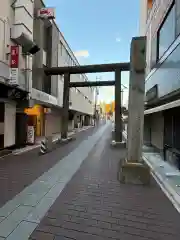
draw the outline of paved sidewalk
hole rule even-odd
[[[32,234],[30,240],[68,240],[72,239],[77,240],[156,240],[180,240],[180,235],[179,226],[180,216],[153,179],[150,187],[146,187],[120,184],[116,178],[119,159],[124,156],[125,151],[113,150],[109,147],[111,139],[108,137],[112,134],[109,129],[108,135],[104,134],[97,145],[89,155],[73,178],[67,185],[36,229]]]
[[[158,153],[153,147],[149,147],[144,145],[143,148],[142,158],[150,168],[152,174],[156,180],[163,191],[173,204],[179,213],[180,213],[180,171],[174,166],[167,161],[165,161],[162,155],[163,154]],[[127,134],[125,131],[123,134],[124,138],[124,141],[128,140],[127,139]]]
[[[57,160],[56,164],[46,171],[28,186],[19,193],[11,200],[7,202],[4,206],[0,208],[0,239],[13,240],[28,240],[30,235],[38,225],[49,209],[53,204],[67,184],[80,167],[82,163],[88,156],[94,147],[98,142],[102,136],[109,125],[102,126],[91,135],[86,136],[86,137],[77,147],[62,158]],[[52,156],[49,156],[50,161]]]
[[[21,192],[24,188],[31,184],[31,183],[45,172],[47,171],[61,159],[66,156],[72,151],[84,140],[89,136],[96,132],[98,128],[92,128],[85,131],[83,131],[76,134],[76,140],[70,142],[66,145],[60,146],[51,152],[44,155],[38,156],[39,150],[40,149],[36,149],[28,152],[23,153],[20,155],[11,156],[7,156],[0,160],[0,207],[2,207],[6,202],[10,200],[16,195]]]

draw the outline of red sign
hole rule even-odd
[[[45,14],[49,15],[50,12],[49,9],[41,9],[40,12],[40,14]]]
[[[42,18],[43,19],[54,19],[55,18],[54,9],[55,8],[43,8],[39,10],[38,13],[38,17]]]
[[[19,64],[19,46],[11,46],[11,49],[10,56],[11,54],[10,59],[10,67],[13,68],[18,68]]]

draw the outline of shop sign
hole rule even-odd
[[[27,131],[27,143],[30,144],[34,144],[35,140],[34,131],[34,126],[28,126]]]
[[[42,8],[38,10],[38,18],[43,19],[49,19],[50,20],[55,18],[55,9],[53,8]]]
[[[10,79],[9,83],[12,85],[13,85],[17,86],[18,84],[18,76],[19,76],[18,72],[19,74],[18,70],[20,69],[16,68],[11,68],[10,71]]]
[[[11,46],[10,55],[10,84],[13,85],[18,85],[18,80],[19,70],[18,72],[19,68],[18,70],[19,66],[19,46]]]

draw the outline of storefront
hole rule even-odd
[[[50,136],[52,135],[59,134],[61,131],[61,125],[62,115],[61,110],[54,107],[55,108],[51,107],[53,108],[46,108],[45,119],[45,132],[46,136]]]
[[[14,102],[0,102],[0,149],[5,149],[3,148],[9,147],[15,145],[15,133],[16,115],[16,103]]]
[[[179,107],[164,111],[164,154],[165,160],[169,162],[174,165],[180,169],[180,123],[180,109]]]
[[[34,128],[35,137],[43,136],[44,135],[45,127],[45,120],[44,115],[45,115],[44,111],[45,113],[45,108],[42,106],[37,104],[35,105],[31,108],[26,108],[24,112],[28,115],[28,126],[33,126]]]
[[[23,114],[20,114],[19,109],[22,109],[28,106],[28,92],[25,91],[17,87],[12,86],[7,84],[0,84],[0,149],[9,148],[14,148],[17,144],[18,146],[17,142],[21,142],[22,143],[18,145],[25,144],[26,134],[26,120]],[[23,140],[19,141],[20,135],[24,135],[24,136]],[[18,127],[19,124],[19,129]]]
[[[57,106],[58,102],[56,97],[53,96],[41,91],[34,88],[32,90],[31,97],[32,101],[36,103],[30,111],[28,109],[28,114],[32,116],[34,120],[36,128],[36,136],[50,136],[61,132],[61,122],[62,110],[61,108]]]

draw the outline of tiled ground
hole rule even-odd
[[[111,135],[109,134],[101,139],[87,159],[82,165],[80,169],[69,183],[31,236],[30,240],[66,240],[70,239],[85,240],[106,240],[110,239],[127,240],[180,240],[180,235],[179,226],[180,216],[153,180],[150,187],[146,187],[120,184],[116,179],[119,159],[124,156],[124,152],[120,152],[109,148],[110,139],[106,139]]]
[[[0,160],[0,207],[2,207],[5,203],[13,198],[16,194],[20,193],[23,189],[29,185],[36,179],[53,166],[61,159],[68,154],[80,144],[83,140],[87,138],[87,136],[91,135],[99,128],[92,128],[88,130],[76,134],[76,140],[71,142],[66,145],[61,146],[56,148],[53,152],[40,156],[39,155],[39,149],[36,149],[29,152],[24,153],[20,155],[16,155],[8,156]]]

